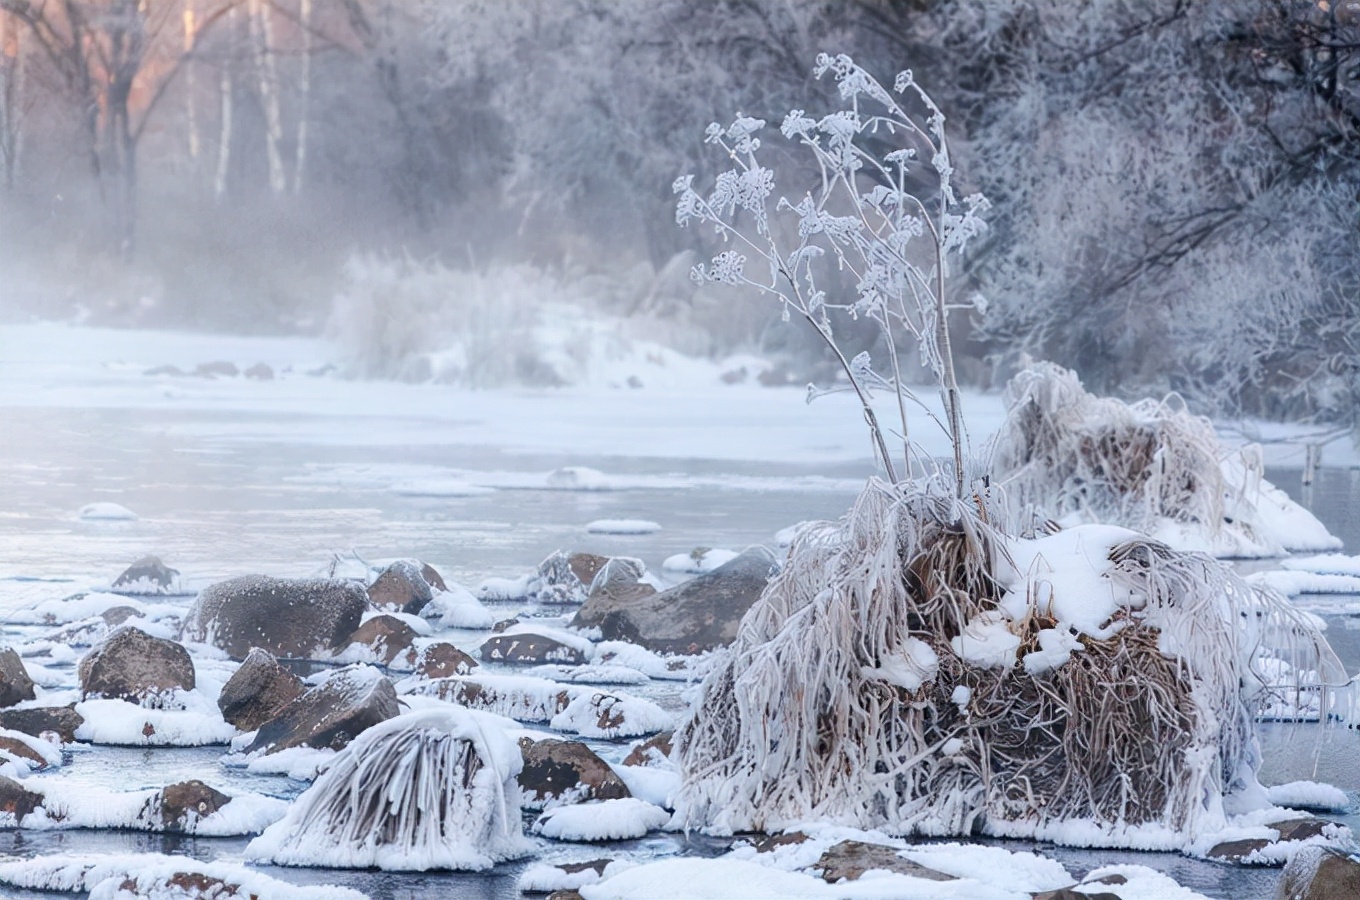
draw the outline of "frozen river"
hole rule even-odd
[[[289,383],[231,386],[153,378],[105,365],[96,371],[49,368],[21,398],[17,368],[0,372],[0,609],[105,585],[142,554],[158,554],[196,586],[250,571],[297,577],[325,572],[335,557],[418,557],[434,564],[446,577],[472,587],[485,577],[522,575],[555,548],[640,557],[655,571],[665,557],[701,546],[733,548],[774,541],[776,531],[804,519],[836,517],[846,509],[869,470],[852,409],[807,413],[797,397],[766,401],[749,391],[705,401],[690,394],[641,397],[624,391],[617,413],[590,408],[589,398],[506,395],[507,415],[536,409],[541,433],[481,422],[496,411],[494,399],[444,392],[355,386],[349,414],[342,383],[313,398]],[[219,750],[105,750],[75,753],[60,777],[129,789],[194,777],[288,795],[301,787],[282,778],[264,779],[221,767]],[[1308,778],[1360,789],[1360,734],[1340,729],[1266,727],[1266,783]],[[378,900],[518,897],[515,880],[522,863],[481,875],[402,875],[271,869],[286,881],[348,883]],[[1009,841],[1009,849],[1035,848],[1065,863],[1074,875],[1116,859],[1148,865],[1209,896],[1243,900],[1271,895],[1278,872],[1241,870],[1171,855],[1076,851]],[[0,832],[3,854],[155,850],[238,860],[246,841],[102,832],[29,833]],[[1354,553],[1360,551],[1360,471],[1332,467],[1303,499]],[[683,836],[659,835],[632,844],[574,848],[551,844],[550,856],[580,860],[631,849],[664,856],[682,849]],[[1332,616],[1329,631],[1350,672],[1360,670],[1360,617]],[[662,525],[655,535],[590,535],[587,522],[640,517]],[[131,522],[90,522],[76,517],[83,504],[114,501],[138,514]],[[589,467],[572,489],[549,473],[568,467]],[[1298,471],[1273,472],[1279,485],[1299,498]],[[687,852],[716,852],[727,845],[696,838]],[[574,419],[554,442],[555,414]],[[775,435],[783,418],[801,415],[809,418]],[[448,407],[422,414],[419,405],[443,401]],[[637,431],[636,453],[630,455],[629,427]]]

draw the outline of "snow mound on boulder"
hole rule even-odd
[[[498,717],[460,708],[416,710],[367,729],[336,756],[315,783],[296,800],[286,816],[246,847],[249,859],[283,865],[418,871],[433,869],[481,870],[525,854],[529,848],[522,834],[517,779],[523,760],[509,723]]]

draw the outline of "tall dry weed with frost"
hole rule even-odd
[[[933,416],[906,383],[900,370],[899,351],[914,343],[939,384],[945,417],[937,422],[952,441],[956,496],[963,496],[967,444],[948,326],[949,313],[956,307],[946,297],[948,259],[985,228],[981,215],[989,205],[979,193],[958,197],[942,112],[907,70],[898,75],[891,93],[849,57],[821,54],[814,70],[817,77],[832,75],[844,107],[818,117],[793,109],[781,124],[781,134],[813,156],[821,181],[801,196],[776,195],[775,171],[761,162],[763,120],[738,115],[729,126],[709,125],[706,138],[733,162],[705,195],[694,189],[692,174],[676,179],[677,223],[710,224],[731,247],[693,271],[697,281],[752,286],[780,298],[786,317],[796,313],[813,326],[831,350],[860,401],[878,459],[893,483],[919,471],[910,437],[908,407],[914,404]],[[867,351],[849,359],[834,334],[830,313],[837,311],[876,322],[887,352],[877,371]],[[876,389],[895,393],[902,445],[901,472],[870,398]],[[828,286],[847,271],[855,281],[854,297],[832,296]]]

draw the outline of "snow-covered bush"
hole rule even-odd
[[[785,118],[779,131],[814,156],[822,181],[800,197],[775,195],[775,173],[759,159],[765,121],[739,114],[730,126],[710,124],[706,138],[730,158],[735,167],[720,174],[708,194],[696,192],[691,175],[675,180],[678,224],[710,224],[730,247],[693,272],[700,282],[751,286],[780,298],[786,316],[796,314],[811,324],[829,348],[859,398],[879,460],[891,481],[898,481],[898,455],[888,449],[889,430],[880,424],[869,395],[878,388],[895,393],[903,446],[901,478],[921,469],[914,461],[906,408],[919,403],[900,370],[899,352],[914,348],[939,384],[946,420],[938,422],[952,441],[956,494],[963,496],[966,438],[948,326],[949,311],[958,304],[945,295],[949,256],[986,228],[979,215],[989,207],[980,193],[958,198],[942,113],[908,70],[898,75],[891,93],[846,55],[817,58],[815,75],[832,74],[845,107],[818,118],[794,109]],[[833,310],[875,322],[885,351],[884,373],[875,372],[867,351],[848,358],[832,329]],[[834,295],[834,286],[848,274],[855,283],[853,298]],[[748,274],[748,253],[755,258]]]
[[[334,758],[316,782],[296,800],[286,815],[247,847],[247,854],[253,859],[287,865],[423,870],[435,868],[482,870],[525,853],[516,777],[523,764],[518,746],[506,729],[510,723],[495,716],[450,706],[407,713],[364,731]]]
[[[410,381],[447,380],[477,388],[513,383],[558,383],[561,379],[545,359],[536,330],[543,308],[562,299],[563,288],[543,273],[526,266],[507,267],[484,273],[450,269],[439,263],[389,257],[353,257],[344,266],[344,285],[335,300],[327,330],[346,352],[348,372],[358,377],[397,378]]]
[[[1066,525],[1097,522],[1122,525],[1180,547],[1236,557],[1278,556],[1288,549],[1322,550],[1340,545],[1315,518],[1264,479],[1260,455],[1249,450],[1229,451],[1221,445],[1210,420],[1190,414],[1175,395],[1161,401],[1143,400],[1132,404],[1087,393],[1075,373],[1052,364],[1037,362],[1016,375],[1006,389],[1007,418],[994,442],[992,474],[1023,519],[1052,518]]]
[[[1318,672],[1322,709],[1348,713],[1345,673],[1311,620],[1272,592],[1256,590],[1210,556],[1180,552],[1124,529],[1087,525],[1034,541],[1010,538],[996,527],[1002,512],[988,495],[960,501],[938,479],[906,486],[871,482],[844,521],[805,528],[794,542],[788,562],[744,620],[730,653],[703,685],[702,696],[676,735],[683,780],[678,809],[689,825],[718,831],[773,830],[816,819],[899,834],[968,835],[979,826],[994,834],[1100,845],[1177,848],[1226,826],[1231,815],[1267,804],[1255,776],[1259,760],[1252,720],[1278,698],[1263,659],[1288,659],[1296,671]]]

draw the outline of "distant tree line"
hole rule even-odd
[[[681,251],[715,252],[713,235],[674,228],[670,185],[676,174],[714,164],[701,150],[705,125],[739,111],[777,123],[825,87],[809,76],[817,51],[845,51],[883,78],[908,66],[945,109],[962,179],[991,198],[990,232],[972,245],[959,288],[987,308],[967,326],[964,374],[986,383],[1023,352],[1075,367],[1094,389],[1128,394],[1176,389],[1211,410],[1353,422],[1360,399],[1360,1],[1346,0],[614,0],[0,0],[0,268],[0,303],[27,301],[61,283],[73,302],[104,289],[110,305],[135,318],[140,304],[171,320],[255,328],[315,326],[342,261],[356,251],[400,252],[468,268],[521,259],[571,275],[646,265],[659,272]]]

